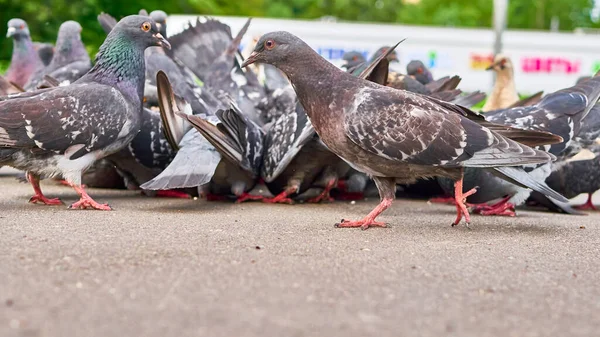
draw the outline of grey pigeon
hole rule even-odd
[[[351,52],[346,52],[342,57],[343,61],[344,59],[344,64],[342,64],[342,67],[346,69],[352,69],[366,62],[366,60],[362,53],[361,53],[357,51],[349,51]]]
[[[407,68],[407,74],[413,77],[421,83],[425,85],[433,81],[433,77],[431,73],[428,68],[424,65],[422,61],[418,60],[413,60],[408,63]]]
[[[222,160],[214,173],[206,179],[210,181],[210,193],[218,195],[228,195],[233,194],[239,202],[250,200],[262,199],[262,196],[255,196],[248,193],[256,185],[260,172],[260,167],[262,162],[264,133],[261,128],[246,117],[232,101],[231,108],[226,110],[219,110],[216,114],[219,120],[215,125],[197,116],[185,114],[179,114],[192,124],[217,150],[221,154]]]
[[[573,198],[583,193],[588,194],[588,198],[585,204],[573,208],[580,210],[597,210],[592,201],[593,194],[600,189],[600,152],[596,152],[594,158],[590,159],[569,161],[562,165],[549,176],[546,181],[548,185],[568,198]],[[553,209],[553,204],[544,204],[544,205]]]
[[[75,21],[66,21],[60,26],[56,43],[55,52],[51,63],[45,68],[39,70],[34,73],[25,86],[25,90],[30,90],[39,86],[43,80],[43,75],[48,75],[59,81],[63,85],[67,85],[78,79],[89,71],[92,66],[90,58],[81,39],[81,25]]]
[[[82,197],[70,208],[91,208],[110,211],[110,206],[97,203],[87,194],[81,185],[81,174],[98,160],[119,151],[133,139],[140,128],[144,79],[144,49],[150,46],[161,45],[168,48],[169,44],[160,34],[154,22],[149,17],[129,16],[121,20],[108,36],[100,48],[93,68],[84,76],[69,86],[50,88],[0,98],[0,163],[27,171],[27,177],[34,187],[35,195],[30,201],[48,204],[60,204],[61,200],[45,198],[39,187],[39,179],[62,176]]]
[[[194,25],[191,25],[185,30],[178,34],[169,37],[172,47],[171,54],[173,55],[196,74],[200,80],[205,81],[208,75],[209,68],[214,61],[226,50],[232,40],[230,27],[220,21],[208,18],[202,23],[199,17]]]
[[[545,147],[547,151],[560,158],[556,163],[536,166],[528,169],[538,182],[542,183],[550,174],[554,165],[557,169],[563,160],[571,153],[577,153],[583,141],[581,137],[586,138],[596,138],[592,130],[597,130],[600,125],[589,127],[591,134],[582,131],[582,123],[587,119],[596,115],[597,110],[593,110],[600,94],[600,78],[594,78],[585,82],[580,83],[573,87],[561,90],[546,96],[537,105],[492,111],[485,114],[486,119],[490,122],[507,125],[523,129],[545,131],[561,136],[564,141]],[[481,205],[477,207],[476,211],[484,215],[504,215],[515,216],[514,207],[524,203],[532,191],[506,182],[480,169],[466,169],[464,186],[469,187],[480,186],[479,192],[468,199],[470,203],[481,204],[496,200],[501,201],[490,206]],[[553,201],[559,208],[568,213],[577,213],[564,201]],[[451,182],[438,179],[447,193],[451,193]]]
[[[44,65],[35,49],[31,39],[29,29],[26,22],[21,19],[15,18],[8,21],[8,28],[6,36],[13,39],[13,51],[10,65],[5,75],[8,81],[16,84],[23,88],[33,73],[43,68]]]
[[[161,117],[166,138],[173,149],[177,152],[171,163],[157,176],[140,187],[144,189],[153,190],[165,190],[177,188],[198,188],[200,195],[209,198],[211,193],[216,194],[220,193],[231,194],[233,184],[227,180],[228,174],[227,169],[236,167],[225,163],[217,150],[206,138],[185,119],[177,115],[183,113],[192,115],[193,111],[187,103],[174,94],[168,78],[162,71],[157,76],[157,85],[159,97]],[[202,115],[215,125],[219,122],[217,117]],[[216,176],[214,184],[211,180]]]
[[[377,216],[390,206],[394,198],[397,182],[414,182],[417,178],[445,176],[456,180],[457,217],[453,224],[458,224],[464,215],[468,224],[470,217],[463,200],[476,191],[462,192],[462,173],[464,167],[478,167],[487,168],[513,179],[520,179],[523,184],[531,183],[515,174],[521,171],[517,165],[542,163],[551,161],[554,157],[546,152],[533,149],[510,138],[537,137],[537,143],[554,143],[561,138],[546,133],[518,130],[485,122],[482,117],[467,109],[428,97],[379,85],[347,74],[325,60],[300,39],[288,32],[276,32],[262,35],[252,55],[244,62],[243,66],[258,62],[272,64],[284,72],[289,78],[319,137],[328,148],[355,168],[372,176],[380,192],[381,202],[368,216],[359,221],[343,221],[337,225],[341,227],[352,227],[387,226],[375,220]],[[548,189],[547,193],[564,200],[562,196]]]

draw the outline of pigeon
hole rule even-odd
[[[231,30],[229,26],[217,20],[208,18],[202,23],[198,17],[195,26],[190,25],[190,27],[178,34],[169,37],[172,47],[171,54],[194,72],[194,73],[200,80],[205,81],[209,73],[209,68],[214,61],[226,50],[232,40],[231,34]]]
[[[573,198],[583,193],[588,194],[588,198],[585,204],[572,207],[578,210],[597,210],[592,201],[592,197],[595,192],[600,189],[600,152],[591,153],[594,158],[588,159],[568,161],[550,174],[546,181],[548,185],[568,198]],[[541,203],[553,209],[552,205]]]
[[[146,83],[144,93],[144,99],[147,105],[154,106],[158,106],[158,95],[156,87],[156,78],[159,71],[167,72],[175,94],[182,98],[191,105],[194,112],[200,114],[214,113],[219,108],[225,107],[211,92],[204,87],[200,87],[196,82],[196,77],[188,68],[166,53],[163,48],[151,47],[145,51],[146,69]],[[116,21],[110,14],[102,13],[98,16],[98,20],[104,29],[109,32],[116,23]],[[166,31],[166,13],[157,9],[150,14],[151,18],[159,20],[160,26],[157,25],[161,31]]]
[[[366,60],[363,54],[357,51],[349,51],[351,52],[346,52],[342,57],[343,61],[344,59],[344,64],[342,64],[342,67],[348,70],[351,69],[355,68],[360,65],[366,62]]]
[[[414,77],[417,80],[424,85],[425,85],[433,81],[433,77],[431,73],[428,68],[424,65],[422,61],[418,60],[413,60],[408,63],[407,68],[407,74]]]
[[[28,179],[34,188],[35,194],[29,201],[36,203],[61,204],[60,199],[46,199],[39,186],[39,179],[61,176],[80,194],[80,200],[70,208],[91,208],[101,210],[111,210],[109,205],[96,203],[85,191],[81,184],[81,174],[96,161],[121,150],[134,138],[140,127],[141,122],[144,69],[143,53],[145,48],[158,45],[168,48],[169,44],[159,32],[154,22],[149,17],[129,16],[122,19],[111,32],[99,49],[94,67],[85,75],[69,86],[50,88],[0,98],[0,165],[4,164],[26,171]]]
[[[516,90],[514,78],[514,68],[511,60],[506,55],[499,54],[494,57],[493,63],[485,70],[493,70],[496,75],[494,86],[485,104],[482,109],[483,112],[508,108],[509,107],[520,99]]]
[[[52,60],[54,53],[54,47],[55,46],[50,43],[33,42],[34,48],[38,54],[44,66],[48,66]]]
[[[556,169],[569,153],[578,152],[578,149],[585,146],[580,144],[585,142],[586,138],[589,145],[597,135],[591,131],[600,129],[600,122],[588,126],[589,133],[582,126],[586,119],[592,121],[600,110],[594,109],[600,95],[600,78],[594,78],[570,88],[564,89],[548,95],[534,106],[492,111],[485,114],[486,119],[490,122],[531,130],[547,131],[562,137],[564,141],[545,147],[545,150],[560,158],[556,163],[538,166],[531,168],[529,174],[535,177],[538,182],[542,183],[551,173],[553,165]],[[468,199],[470,203],[483,204],[495,200],[501,200],[491,206],[483,205],[476,205],[475,211],[484,215],[500,215],[515,216],[514,207],[524,203],[532,191],[506,182],[481,169],[468,168],[465,173],[465,187],[479,186],[479,192]],[[568,204],[564,202],[555,202],[564,211],[568,213],[576,213]],[[438,179],[442,187],[450,194],[451,190],[451,182],[443,179]]]
[[[33,73],[44,67],[44,65],[35,49],[31,39],[29,29],[26,22],[21,19],[16,18],[9,20],[8,25],[7,37],[13,37],[13,51],[10,65],[5,75],[7,80],[23,88]]]
[[[12,83],[9,80],[3,76],[0,75],[0,96],[6,96],[6,95],[19,93],[24,91],[25,90]]]
[[[25,86],[25,90],[30,90],[39,86],[43,80],[43,75],[48,75],[59,81],[63,85],[67,85],[76,80],[88,72],[92,66],[90,58],[81,39],[81,25],[75,21],[66,21],[60,26],[56,43],[55,52],[51,63],[45,68],[39,70],[34,73]]]
[[[235,169],[235,165],[227,165],[217,150],[197,129],[192,127],[185,117],[182,117],[182,113],[191,115],[193,112],[187,103],[176,96],[165,73],[160,72],[157,76],[157,85],[159,97],[161,117],[164,127],[165,136],[172,148],[177,152],[171,163],[160,174],[141,186],[141,188],[151,190],[164,190],[178,188],[198,188],[199,194],[210,199],[213,194],[231,194],[234,183],[227,181],[228,168]],[[213,115],[201,116],[215,125],[220,121]],[[215,182],[210,181],[216,176]],[[240,173],[240,169],[234,173]]]
[[[153,10],[149,15],[156,23],[160,33],[164,36],[167,37],[167,28],[166,21],[168,17],[167,13],[161,10]]]
[[[281,114],[270,127],[267,132],[265,143],[265,152],[261,175],[268,189],[275,197],[262,200],[268,203],[293,203],[295,199],[304,199],[303,194],[313,187],[318,187],[322,189],[321,193],[307,200],[309,202],[331,201],[330,191],[335,187],[342,188],[344,192],[343,198],[353,195],[361,196],[367,186],[368,180],[364,174],[353,170],[328,149],[318,137],[304,109],[297,99],[294,92],[294,104],[285,106]],[[396,45],[369,62],[357,76],[375,81],[385,82],[389,65],[388,55],[394,52]],[[347,178],[340,182],[339,177]]]
[[[394,198],[397,182],[413,182],[418,178],[444,176],[454,179],[457,205],[457,216],[452,225],[458,224],[464,216],[468,224],[471,219],[463,200],[477,190],[464,192],[462,188],[462,174],[464,167],[478,167],[487,168],[511,179],[519,179],[524,184],[531,182],[519,176],[520,170],[517,165],[544,163],[553,160],[553,156],[543,151],[533,149],[512,139],[526,138],[536,145],[561,141],[560,137],[541,132],[525,131],[492,124],[484,121],[482,117],[467,109],[429,97],[387,87],[357,78],[339,69],[324,59],[297,37],[287,32],[273,32],[262,36],[251,56],[244,62],[243,66],[258,62],[274,65],[288,76],[317,134],[326,147],[356,169],[373,177],[380,193],[381,203],[363,219],[358,221],[341,221],[337,227],[354,227],[387,226],[382,222],[376,221],[376,217],[391,205]],[[556,192],[547,190],[554,197],[566,200]]]
[[[212,194],[223,195],[233,194],[237,198],[236,202],[240,203],[247,200],[260,200],[263,196],[255,196],[248,193],[256,185],[260,172],[260,166],[262,161],[264,133],[261,128],[246,117],[232,101],[230,109],[217,111],[216,115],[220,121],[216,125],[194,115],[184,114],[179,114],[180,117],[184,118],[210,142],[220,154],[223,159],[213,174],[206,179],[211,181],[210,188]],[[219,189],[215,189],[218,185]]]

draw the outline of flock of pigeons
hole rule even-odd
[[[240,43],[251,21],[234,37],[226,24],[207,17],[166,40],[166,12],[141,12],[118,21],[103,12],[97,18],[108,35],[92,64],[81,38],[81,26],[72,20],[61,24],[55,46],[32,43],[26,22],[20,19],[9,20],[7,36],[14,40],[13,56],[7,73],[0,80],[0,167],[6,165],[24,171],[36,194],[29,201],[49,205],[63,204],[61,200],[46,198],[40,188],[39,179],[62,179],[81,196],[70,208],[110,210],[110,205],[95,202],[85,191],[85,185],[92,187],[141,189],[148,196],[185,197],[198,196],[213,200],[259,200],[270,203],[319,202],[340,199],[362,199],[376,188],[382,201],[366,218],[356,221],[341,220],[337,227],[387,226],[375,218],[391,205],[397,195],[446,196],[435,200],[455,204],[457,216],[452,225],[470,221],[469,209],[483,215],[515,216],[515,207],[527,202],[570,214],[582,214],[564,198],[588,192],[591,199],[580,208],[594,208],[590,195],[600,188],[600,103],[600,77],[582,78],[576,85],[542,97],[542,92],[521,100],[515,89],[512,64],[508,58],[498,54],[489,69],[496,73],[496,82],[481,114],[469,109],[486,98],[482,92],[461,93],[458,76],[435,79],[421,61],[410,61],[406,75],[390,70],[390,62],[397,62],[396,47],[383,47],[368,61],[359,52],[347,52],[343,71],[324,59],[299,38],[287,32],[268,33],[255,40],[246,53],[240,51]],[[252,194],[263,183],[270,194]]]

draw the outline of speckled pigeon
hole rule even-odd
[[[44,65],[35,49],[31,39],[29,29],[26,22],[21,19],[16,18],[9,20],[8,25],[7,37],[12,37],[13,41],[13,51],[10,65],[5,75],[8,80],[23,88],[34,72],[44,67]]]
[[[121,20],[108,36],[100,48],[93,68],[84,76],[69,86],[44,89],[0,98],[0,165],[5,164],[25,171],[36,192],[30,201],[48,204],[60,204],[61,200],[45,198],[39,187],[39,179],[61,176],[77,191],[81,198],[70,208],[91,208],[110,211],[110,206],[97,203],[87,194],[81,185],[81,174],[96,161],[122,149],[134,138],[140,128],[144,79],[144,49],[150,46],[161,45],[168,48],[169,44],[160,34],[154,22],[149,17],[129,16]]]
[[[34,89],[40,85],[43,80],[43,75],[48,75],[59,81],[63,85],[67,85],[76,80],[88,72],[92,66],[90,58],[81,39],[81,25],[75,21],[66,21],[60,26],[56,43],[55,52],[51,63],[45,68],[39,70],[34,73],[25,86],[26,90]]]
[[[390,206],[395,196],[396,182],[411,182],[422,177],[445,176],[456,180],[457,217],[453,224],[458,224],[464,215],[467,223],[471,220],[463,200],[477,191],[462,192],[462,173],[464,167],[477,167],[488,168],[510,179],[521,179],[521,183],[528,184],[530,179],[523,179],[515,173],[521,172],[517,165],[542,163],[550,161],[555,157],[543,151],[535,150],[510,138],[534,138],[536,145],[561,141],[559,137],[547,133],[518,130],[485,122],[482,117],[467,109],[431,98],[383,86],[357,78],[342,71],[321,57],[298,37],[286,32],[275,32],[263,35],[251,56],[244,62],[244,66],[256,62],[272,64],[284,72],[289,78],[319,137],[328,148],[355,168],[372,176],[380,192],[381,202],[368,216],[359,221],[342,221],[338,227],[353,227],[386,226],[375,220],[378,215]],[[566,200],[554,191],[546,190],[554,196]]]
[[[157,79],[161,117],[164,126],[165,136],[171,146],[177,153],[170,165],[156,177],[140,187],[150,190],[164,190],[178,188],[198,188],[200,195],[211,199],[211,194],[222,194],[227,195],[232,194],[232,190],[239,191],[235,182],[235,173],[243,173],[238,176],[242,178],[246,176],[240,169],[236,169],[235,165],[228,165],[226,161],[221,161],[222,157],[215,147],[195,128],[185,119],[181,117],[181,113],[192,115],[192,109],[182,100],[176,97],[167,77],[163,72],[159,72]],[[220,122],[216,116],[200,115],[215,125]],[[230,175],[234,179],[227,179]]]
[[[530,175],[534,177],[537,181],[542,182],[550,175],[553,167],[558,168],[570,153],[577,153],[579,149],[594,141],[597,136],[594,132],[600,128],[600,122],[583,130],[582,126],[586,120],[593,121],[600,110],[595,108],[600,94],[600,77],[596,77],[572,87],[545,96],[537,105],[493,111],[485,114],[486,119],[491,122],[517,127],[522,129],[546,131],[561,136],[564,141],[549,146],[545,146],[545,150],[560,158],[556,163],[535,166],[528,169]],[[501,201],[490,206],[482,205],[477,205],[475,211],[484,215],[502,215],[515,216],[514,207],[524,203],[532,191],[496,178],[491,174],[482,170],[472,168],[468,168],[465,173],[464,186],[469,187],[480,186],[479,192],[468,199],[470,203],[481,204],[496,200]],[[557,207],[568,213],[576,213],[566,202],[553,200]],[[442,186],[447,192],[451,194],[451,181],[439,179]]]

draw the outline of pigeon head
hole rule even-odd
[[[347,69],[353,68],[354,67],[366,61],[365,57],[359,52],[355,51],[345,52],[342,58],[345,62],[346,63],[341,66]]]
[[[496,55],[493,62],[486,70],[492,70],[496,72],[512,71],[513,69],[513,65],[511,61],[507,56],[501,54],[497,54],[499,55]]]
[[[23,20],[18,18],[14,18],[8,21],[8,28],[6,37],[9,38],[11,37],[16,40],[24,38],[29,38],[30,34],[27,23]]]
[[[413,60],[408,63],[407,68],[407,73],[408,75],[412,75],[414,76],[418,74],[422,74],[426,72],[425,65],[419,60]]]
[[[407,74],[413,77],[421,83],[423,84],[427,84],[433,81],[433,77],[430,71],[425,66],[422,61],[418,60],[413,60],[408,63],[407,68]]]
[[[79,81],[92,81],[119,86],[131,99],[135,99],[139,96],[140,100],[143,95],[145,71],[144,49],[153,46],[162,46],[170,49],[170,44],[159,32],[155,22],[148,16],[131,15],[120,20],[110,32],[101,46],[97,55],[94,67]]]
[[[265,34],[258,41],[252,54],[246,59],[242,65],[242,68],[254,63],[263,63],[270,64],[281,69],[281,66],[286,64],[295,59],[300,59],[304,55],[298,55],[301,53],[308,47],[303,41],[294,35],[283,31],[278,31]]]
[[[160,32],[156,22],[147,16],[131,15],[120,20],[115,27],[109,34],[105,42],[110,41],[120,41],[121,43],[134,44],[143,49],[152,46],[162,46],[168,49],[171,47],[169,43]],[[120,43],[112,43],[118,46]]]
[[[155,21],[160,32],[163,36],[166,36],[166,27],[167,13],[161,10],[155,10],[150,13],[149,16]]]
[[[58,39],[59,41],[63,39],[65,40],[69,40],[74,39],[79,40],[82,29],[81,25],[78,22],[74,21],[67,21],[63,23],[62,23],[59,29],[58,34]]]
[[[89,56],[81,39],[81,35],[82,27],[77,21],[66,21],[60,26],[56,43],[55,52],[51,62],[50,69],[55,69],[66,65],[72,62],[81,61],[89,61]]]

